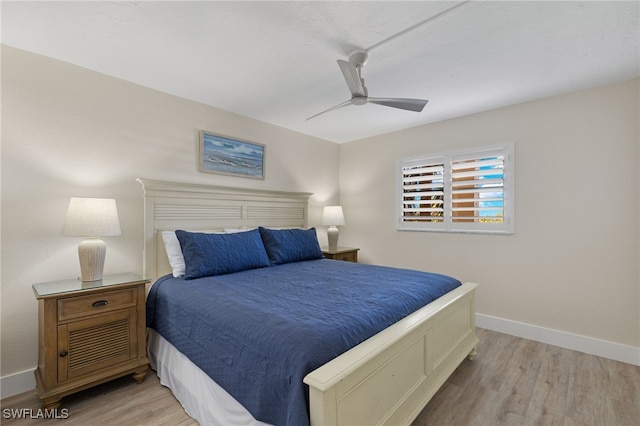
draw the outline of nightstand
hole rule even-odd
[[[147,372],[145,300],[147,280],[135,274],[105,275],[101,281],[83,282],[77,279],[33,284],[33,290],[38,301],[38,366],[35,372],[36,384],[43,409],[59,408],[62,397],[121,376],[132,374],[135,381],[141,384]]]
[[[329,259],[354,262],[357,263],[358,259],[357,260],[358,255],[357,254],[359,248],[338,247],[335,249],[330,249],[323,247],[322,249],[323,257]]]

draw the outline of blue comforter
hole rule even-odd
[[[159,279],[152,287],[147,300],[147,325],[158,332],[242,404],[258,420],[277,425],[309,425],[308,388],[302,381],[308,373],[425,305],[460,285],[459,281],[443,275],[393,268],[320,259],[249,270],[226,275],[189,280],[180,279],[169,276]]]

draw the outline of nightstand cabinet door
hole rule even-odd
[[[136,310],[132,308],[92,317],[88,319],[67,323],[58,326],[58,383],[93,373],[137,357]]]

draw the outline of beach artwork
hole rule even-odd
[[[239,176],[260,179],[264,179],[264,166],[265,146],[261,144],[243,141],[203,131],[201,131],[200,140],[200,172],[219,173]]]

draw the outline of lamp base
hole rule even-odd
[[[328,242],[328,246],[329,250],[336,250],[338,245],[339,230],[336,226],[330,225],[327,231]]]
[[[78,250],[81,272],[81,281],[97,281],[102,280],[104,264],[106,255],[106,244],[101,239],[95,238],[89,238],[82,241],[78,246]]]

